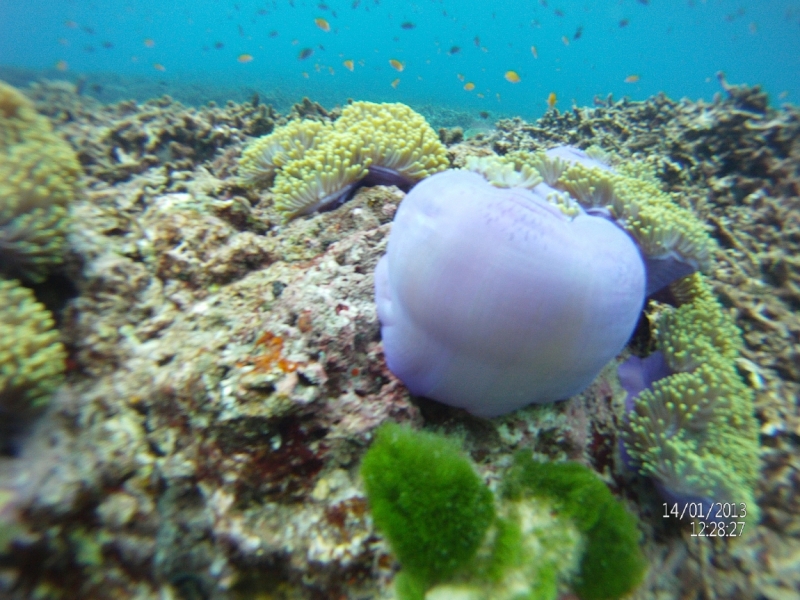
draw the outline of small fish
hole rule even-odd
[[[297,45],[299,42],[299,40],[297,39],[293,39],[291,42],[292,45]]]
[[[551,92],[548,96],[546,101],[549,109],[550,109],[554,108],[557,102],[557,97],[555,93],[556,92]]]
[[[463,87],[463,89],[467,91],[471,91],[475,89],[475,87],[474,83],[470,82],[467,82]]]
[[[788,97],[789,93],[787,90],[783,91],[778,95],[778,98],[782,100]]]
[[[76,22],[72,20],[68,20],[64,22],[65,26],[72,29],[76,29],[78,26],[77,22]]]
[[[55,68],[59,71],[63,72],[68,70],[68,65],[67,61],[63,60],[60,60],[55,63]]]
[[[318,48],[323,51],[325,51],[325,47],[321,44],[318,44]]]
[[[345,60],[344,62],[343,60],[343,64],[350,72],[354,71],[354,61],[352,60]]]
[[[351,5],[352,10],[353,9],[357,9],[360,4],[360,0],[354,0]]]
[[[758,26],[756,22],[750,22],[748,26],[749,32],[752,34],[756,34],[758,30]]]
[[[307,79],[309,78],[309,76],[308,72],[302,72],[302,76]]]
[[[246,35],[243,27],[239,24],[240,25],[237,25],[239,35],[242,37],[245,37]]]
[[[476,94],[478,98],[484,98],[484,94],[479,92]]]
[[[391,82],[391,86],[395,89],[397,88],[400,82],[400,78],[396,78],[395,80]]]
[[[541,6],[546,8],[548,7],[548,3],[547,0],[540,0],[540,2],[539,2]]]
[[[638,0],[639,3],[646,6],[647,5],[649,4],[649,0]]]
[[[514,71],[510,70],[506,72],[504,76],[507,81],[511,83],[519,83],[521,80],[520,76]]]
[[[325,32],[329,32],[331,28],[329,22],[323,18],[316,18],[314,21],[317,26],[318,27]]]
[[[301,49],[298,55],[298,60],[304,60],[308,58],[313,55],[314,51],[310,48],[304,48],[302,49]]]
[[[465,76],[462,74],[461,73],[457,74],[457,76],[460,81],[464,81],[465,80]]]
[[[398,60],[394,59],[390,59],[389,62],[392,67],[399,72],[402,72],[404,69],[404,63]]]
[[[476,35],[474,39],[474,43],[476,47],[480,47],[480,40],[479,36]]]
[[[479,115],[482,119],[488,119],[489,117],[489,113],[486,111],[481,111],[480,110]]]
[[[407,30],[411,30],[415,28],[416,26],[413,22],[407,21],[406,21],[401,24],[401,28]]]
[[[619,22],[619,26],[620,28],[624,28],[628,26],[629,22],[629,20],[625,18],[626,19],[621,19]]]
[[[103,41],[101,45],[102,45],[102,47],[106,49],[110,49],[114,46],[112,42],[108,41]]]
[[[565,46],[569,46],[570,41],[568,37],[563,35],[561,39]]]
[[[273,30],[269,32],[268,36],[271,38],[277,37],[278,36],[278,32],[277,30]]]
[[[393,36],[392,40],[395,42],[399,42],[400,40],[401,39],[397,36]]]
[[[166,70],[164,66],[162,64],[158,63],[154,63],[153,66],[154,69],[158,71],[164,72]]]
[[[144,46],[148,48],[153,48],[155,45],[155,41],[151,38],[145,38],[143,41]]]
[[[329,66],[328,69],[330,74],[333,75],[335,74],[335,69],[334,71],[333,67]]]
[[[564,15],[563,11],[559,9],[555,9],[554,12],[554,14],[558,17],[564,17]]]
[[[576,40],[580,39],[582,35],[583,27],[579,25],[573,37],[574,40]]]
[[[252,61],[254,57],[250,54],[241,54],[237,57],[237,61],[240,63],[248,63]]]
[[[460,48],[459,46],[454,46],[456,45],[452,46],[449,52],[450,55],[453,55],[459,53],[461,49]]]
[[[95,31],[92,27],[86,26],[84,26],[82,27],[83,31],[90,35],[94,35]]]
[[[635,83],[639,81],[641,77],[637,74],[633,74],[628,76],[624,79],[625,84],[626,83]]]
[[[328,10],[329,8],[328,4],[320,3],[319,2],[318,7],[321,10]]]
[[[531,48],[531,52],[534,58],[537,59],[538,59],[538,53],[537,49],[535,45],[532,45]]]
[[[219,41],[218,41],[214,43],[214,48],[218,50],[224,48],[224,46],[223,42]]]

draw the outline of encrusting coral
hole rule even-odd
[[[735,362],[742,344],[740,333],[698,273],[673,286],[676,296],[687,303],[660,315],[656,334],[659,351],[644,361],[634,358],[621,366],[620,375],[629,394],[627,420],[622,437],[629,460],[640,472],[653,478],[666,498],[681,505],[702,504],[704,513],[714,512],[713,503],[729,504],[738,508],[738,521],[758,519],[754,491],[758,470],[758,427],[753,411],[754,394],[736,371]],[[629,385],[631,371],[644,370],[656,362],[663,363],[643,377],[639,393]],[[715,520],[715,513],[704,518]]]
[[[0,270],[8,276],[19,277],[32,282],[43,281],[51,268],[63,261],[63,249],[68,219],[67,206],[76,195],[80,171],[76,155],[69,145],[54,133],[48,119],[37,114],[31,102],[15,89],[0,81]]]
[[[49,395],[59,384],[65,368],[66,353],[59,339],[59,334],[54,328],[54,321],[48,310],[36,300],[32,291],[11,280],[0,280],[0,415],[4,416],[25,414],[42,406]]]
[[[378,104],[367,102],[356,102],[344,107],[340,117],[332,124],[310,120],[294,121],[268,135],[253,141],[245,149],[240,160],[240,173],[253,185],[269,184],[274,179],[275,208],[287,219],[312,212],[327,205],[334,205],[351,195],[356,186],[388,184],[407,189],[421,179],[446,168],[449,164],[444,147],[423,117],[403,104]]]

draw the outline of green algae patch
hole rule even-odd
[[[646,562],[639,546],[639,533],[636,519],[616,500],[603,482],[588,468],[577,463],[538,463],[529,454],[519,453],[505,480],[504,496],[517,500],[528,497],[542,498],[553,502],[558,516],[570,519],[585,538],[585,545],[577,575],[573,578],[572,587],[582,600],[609,600],[623,597],[632,591],[642,580],[646,567]]]
[[[493,496],[475,472],[469,460],[463,456],[455,442],[434,434],[416,431],[393,424],[387,424],[378,429],[374,444],[364,457],[361,468],[375,524],[386,536],[406,572],[415,582],[407,582],[405,588],[419,589],[451,577],[474,557],[495,515]]]

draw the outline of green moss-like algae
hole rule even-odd
[[[553,600],[569,586],[584,600],[620,599],[639,583],[646,565],[638,546],[639,535],[634,517],[628,513],[593,472],[577,463],[539,463],[521,453],[504,478],[503,493],[496,503],[454,441],[440,436],[389,424],[378,429],[375,442],[364,458],[362,471],[375,524],[386,536],[403,567],[395,582],[395,592],[400,600],[437,600],[454,597],[475,600]]]
[[[474,556],[494,516],[493,495],[476,474],[470,463],[460,452],[455,442],[430,433],[413,431],[394,424],[386,424],[377,431],[374,443],[363,459],[361,470],[375,524],[386,536],[407,574],[425,587],[450,577]]]
[[[543,463],[535,461],[529,454],[519,453],[506,479],[504,495],[511,498],[532,497],[546,498],[553,502],[561,516],[571,519],[585,538],[585,546],[580,562],[579,571],[572,583],[573,590],[584,600],[608,600],[622,597],[629,593],[641,582],[647,564],[639,547],[639,533],[636,520],[613,496],[603,482],[589,469],[577,463]]]

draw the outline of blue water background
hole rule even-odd
[[[720,88],[714,73],[723,70],[732,83],[763,84],[773,103],[794,102],[800,97],[800,1],[650,0],[457,2],[446,0],[407,2],[384,0],[259,1],[255,0],[0,0],[0,65],[42,70],[52,79],[111,74],[151,79],[166,87],[183,83],[254,90],[295,100],[307,95],[328,105],[350,99],[426,103],[533,118],[545,112],[549,93],[556,93],[558,109],[591,104],[595,96],[627,96],[638,101],[661,91],[673,98],[710,99]],[[519,83],[510,83],[504,76],[511,69],[521,77]],[[390,58],[405,63],[402,73],[390,66]],[[328,33],[315,24],[317,17],[329,21]],[[303,61],[298,56],[306,47],[314,53]],[[355,61],[352,73],[343,64],[344,60]],[[251,62],[239,62],[242,54],[252,55]],[[463,88],[468,82],[476,87],[470,92]]]

